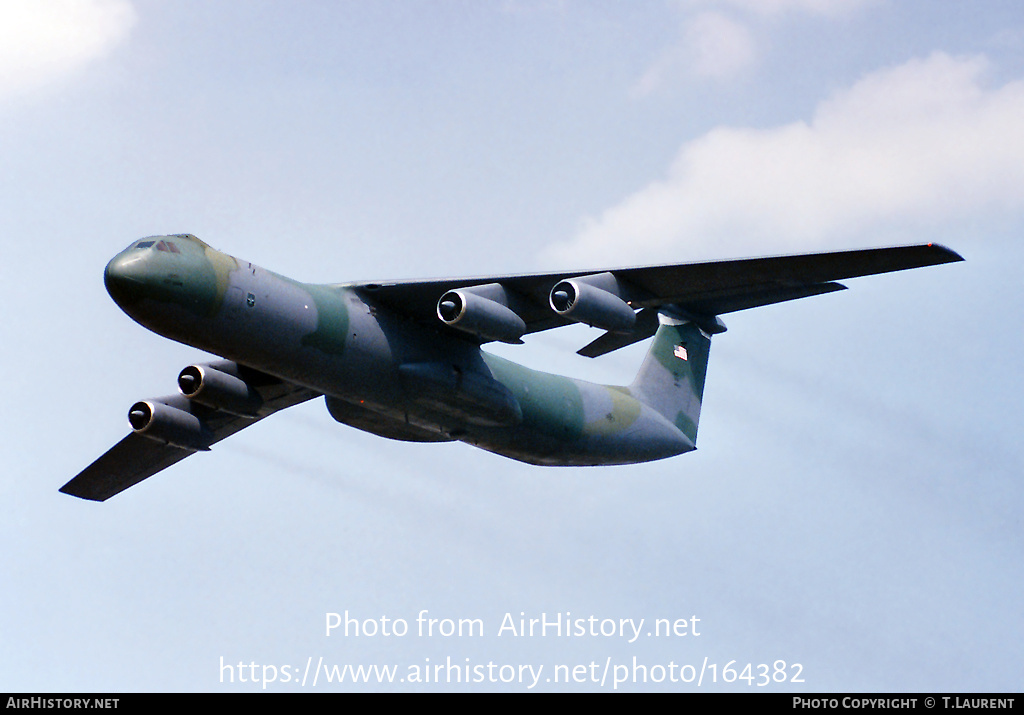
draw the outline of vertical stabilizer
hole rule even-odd
[[[633,395],[665,417],[695,443],[710,347],[710,336],[693,323],[674,318],[664,313],[659,313],[659,326],[650,349],[630,389]]]

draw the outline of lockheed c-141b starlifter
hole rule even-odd
[[[103,279],[110,296],[130,317],[156,333],[226,358],[184,368],[178,376],[179,394],[136,402],[128,412],[132,432],[62,488],[61,492],[100,502],[279,410],[322,396],[334,420],[387,438],[416,442],[459,441],[534,465],[601,465],[637,463],[669,457],[694,450],[712,334],[723,332],[722,314],[844,289],[838,280],[963,260],[955,252],[935,244],[803,255],[620,269],[456,279],[315,285],[289,279],[214,249],[191,234],[150,237],[135,242],[108,262]],[[653,336],[654,340],[631,385],[605,386],[533,370],[481,350],[486,342],[521,343],[524,335],[578,322],[606,331],[578,352],[592,358]]]

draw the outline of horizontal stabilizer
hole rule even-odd
[[[836,282],[828,282],[815,284],[791,286],[787,285],[771,285],[749,288],[736,292],[723,292],[719,294],[710,294],[700,300],[687,302],[691,310],[699,314],[705,312],[700,308],[713,309],[712,315],[719,315],[782,302],[844,290],[846,286]]]
[[[656,309],[646,308],[638,313],[634,328],[627,333],[608,331],[603,334],[577,352],[580,356],[595,358],[651,337],[656,333],[659,325]]]

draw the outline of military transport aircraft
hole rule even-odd
[[[711,336],[724,331],[721,314],[845,289],[837,280],[963,260],[957,253],[935,244],[791,256],[619,269],[457,279],[314,285],[292,280],[216,250],[191,234],[153,236],[135,242],[108,262],[103,279],[110,296],[133,320],[163,336],[224,357],[221,361],[186,366],[177,377],[180,394],[136,402],[128,412],[132,432],[60,489],[67,494],[100,502],[279,410],[322,396],[334,420],[387,438],[416,442],[460,441],[534,465],[609,465],[657,460],[694,450]],[[521,343],[524,335],[577,322],[603,329],[603,334],[578,352],[593,358],[653,336],[654,340],[632,384],[621,387],[600,385],[532,370],[481,350],[486,342]]]

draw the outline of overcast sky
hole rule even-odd
[[[1024,207],[1024,9],[1017,0],[682,0],[627,3],[573,0],[326,1],[0,0],[0,291],[5,311],[3,473],[0,479],[0,691],[600,690],[623,690],[1014,691],[1021,689],[1024,474],[1021,350]],[[960,251],[966,262],[850,281],[848,291],[723,317],[730,330],[713,340],[697,453],[647,465],[580,469],[535,468],[464,446],[395,443],[333,422],[320,399],[280,414],[100,505],[62,495],[56,490],[125,434],[132,401],[172,393],[179,369],[210,357],[147,332],[122,313],[103,291],[103,265],[137,237],[190,231],[217,248],[305,282],[533,272],[932,242]],[[494,350],[531,366],[618,385],[632,381],[646,344],[591,361],[573,354],[594,336],[583,327],[562,329]],[[393,684],[301,683],[300,673],[321,659],[325,666],[397,666]],[[500,627],[506,617],[586,619],[587,634],[523,636]],[[407,623],[406,635],[325,633],[328,614],[347,612],[363,624]],[[484,634],[419,636],[417,614],[432,619],[478,619]],[[688,620],[686,635],[652,636],[655,619]],[[451,663],[462,668],[434,682],[411,682],[425,667]],[[633,643],[628,620],[645,622]]]

